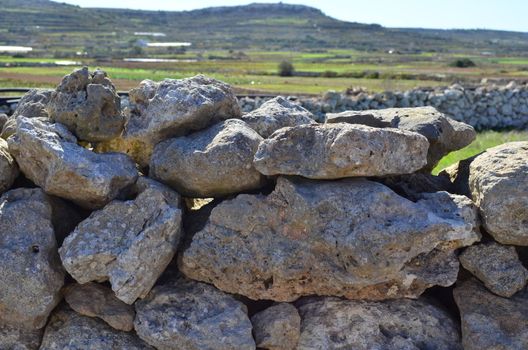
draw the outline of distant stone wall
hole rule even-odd
[[[348,94],[342,94],[334,92],[328,92],[321,98],[300,98],[298,102],[317,116],[321,122],[326,113],[332,113],[353,110],[382,109],[396,107],[408,107],[431,106],[459,121],[467,123],[479,130],[492,129],[523,128],[528,127],[528,85],[512,82],[506,85],[485,84],[471,87],[466,87],[456,84],[449,87],[437,88],[421,88],[403,92],[389,92],[372,94],[362,90],[355,90]],[[243,98],[239,100],[243,111],[248,112],[258,107],[268,99],[265,98]]]

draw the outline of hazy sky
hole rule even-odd
[[[339,19],[364,23],[376,23],[390,27],[458,28],[478,28],[511,30],[528,32],[528,0],[317,0],[289,0],[283,2],[309,5],[319,8],[329,15]],[[218,0],[220,1],[206,0],[180,1],[145,0],[62,0],[60,1],[85,7],[116,7],[155,10],[188,10],[213,6],[227,6],[245,4],[252,2],[277,2],[272,0],[262,1]]]

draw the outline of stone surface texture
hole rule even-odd
[[[129,331],[133,330],[133,324],[135,313],[133,306],[127,304],[117,299],[112,290],[99,284],[90,282],[82,285],[78,284],[73,284],[68,286],[64,294],[65,300],[73,310],[82,315],[100,318],[115,329],[123,331]]]
[[[427,157],[428,142],[426,138],[416,133],[394,129],[380,129],[367,126],[343,123],[318,125],[303,125],[295,127],[284,128],[273,134],[271,138],[264,140],[260,145],[254,159],[255,168],[265,175],[297,175],[314,179],[337,179],[347,177],[396,175],[412,173],[426,165]]]
[[[104,71],[98,70],[90,73],[87,67],[83,67],[64,77],[59,85],[52,94],[46,109],[51,119],[64,125],[82,141],[97,142],[110,140],[120,135],[124,128],[125,118],[121,112],[120,99],[114,86]]]
[[[43,330],[27,330],[25,329],[7,326],[0,326],[0,349],[11,350],[38,350],[39,348],[43,332]]]
[[[179,278],[181,279],[173,279],[165,284],[155,287],[146,298],[136,303],[137,316],[135,322],[135,329],[141,338],[159,350],[255,350],[255,344],[251,332],[252,326],[247,314],[246,306],[232,297],[206,284]]]
[[[260,142],[264,139],[242,121],[235,119],[229,119],[204,130],[182,137],[167,140],[156,145],[150,165],[150,176],[170,186],[183,195],[189,197],[207,198],[223,196],[261,188],[265,183],[265,178],[253,167],[253,159]]]
[[[251,319],[253,327],[253,332],[257,347],[260,349],[275,350],[296,350],[300,334],[301,319],[295,306],[288,303],[281,303],[272,306],[254,315]]]
[[[138,174],[134,163],[129,157],[123,154],[97,154],[78,145],[75,137],[62,125],[57,123],[51,124],[44,120],[36,118],[31,119],[20,117],[17,120],[17,130],[15,136],[8,139],[9,151],[14,157],[25,176],[48,193],[66,199],[70,200],[83,207],[91,209],[101,207],[119,195],[119,192],[136,181]]]
[[[190,278],[210,283],[227,292],[241,294],[253,299],[269,299],[277,301],[292,301],[303,295],[325,295],[374,300],[403,297],[417,297],[427,288],[433,285],[449,286],[455,282],[458,271],[458,262],[453,250],[473,243],[478,240],[476,210],[467,197],[450,195],[444,192],[425,195],[417,204],[399,196],[384,185],[362,179],[349,179],[331,182],[319,182],[311,180],[279,177],[275,190],[269,195],[239,195],[235,199],[224,201],[214,208],[204,227],[193,235],[188,247],[179,256],[179,269]]]
[[[15,180],[19,173],[18,167],[14,159],[9,152],[8,145],[6,141],[0,138],[0,194],[11,188]]]
[[[280,96],[279,96],[266,102],[257,109],[242,116],[241,119],[247,123],[251,128],[264,138],[270,137],[275,131],[284,127],[290,127],[307,124],[315,124],[314,118],[313,114],[308,111],[304,108]]]
[[[18,116],[23,116],[29,118],[42,118],[47,119],[49,116],[47,109],[46,109],[51,97],[53,90],[31,89],[18,102],[17,107],[13,113],[5,122],[2,127],[2,132],[0,136],[5,139],[12,135],[16,132],[16,120]]]
[[[60,290],[64,283],[64,272],[59,259],[52,221],[52,206],[48,196],[39,189],[16,189],[4,193],[0,198],[0,324],[26,329],[38,329],[44,327],[49,314],[61,299]]]

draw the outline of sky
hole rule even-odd
[[[364,23],[376,23],[388,27],[414,27],[451,29],[455,28],[464,29],[492,29],[528,32],[528,0],[288,0],[284,3],[302,4],[319,8],[328,15],[343,20]],[[62,0],[58,1],[86,7],[103,7],[126,8],[154,10],[171,10],[175,11],[196,9],[215,6],[223,6],[242,5],[254,2],[278,2],[271,0],[266,1],[212,0],[175,1],[151,0]]]

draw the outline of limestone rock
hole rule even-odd
[[[356,176],[378,176],[395,175],[411,173],[425,166],[426,162],[428,143],[425,137],[415,133],[393,129],[380,129],[366,126],[341,123],[342,124],[305,125],[280,129],[261,143],[255,156],[254,163],[257,170],[266,175],[299,175],[314,179],[335,179]]]
[[[271,135],[278,129],[306,124],[315,124],[314,118],[313,114],[304,108],[287,100],[283,96],[279,96],[266,102],[257,109],[242,116],[242,120],[246,122],[251,128],[264,138],[268,138]]]
[[[181,229],[182,213],[179,195],[161,184],[146,178],[139,178],[135,191],[138,197],[127,201],[115,200],[100,210],[94,212],[85,220],[79,224],[72,234],[67,237],[59,251],[64,267],[79,283],[83,284],[92,281],[102,282],[109,279],[117,298],[131,305],[136,299],[146,296],[175,254],[182,234]]]
[[[96,70],[91,74],[85,66],[64,77],[58,87],[52,94],[47,110],[51,119],[64,125],[81,140],[91,142],[96,142],[110,140],[120,135],[124,128],[125,118],[121,113],[120,100],[114,86],[104,71]]]
[[[264,185],[265,179],[253,166],[253,157],[262,139],[256,132],[248,127],[242,120],[230,119],[199,132],[193,133],[188,136],[169,139],[157,145],[153,154],[150,165],[150,176],[170,186],[185,196],[202,198],[217,197],[260,188]]]
[[[13,157],[10,155],[7,142],[0,138],[0,194],[4,192],[10,188],[14,182],[19,173],[18,167]]]
[[[135,329],[141,338],[159,350],[246,350],[255,349],[255,344],[251,332],[252,326],[247,314],[246,306],[232,297],[206,284],[180,278],[155,287],[146,298],[136,303],[137,316],[135,322]]]
[[[424,193],[431,193],[445,191],[451,193],[456,193],[453,185],[449,179],[444,176],[436,176],[422,172],[417,172],[417,173],[395,176],[383,177],[385,178],[375,179],[392,189],[397,193],[404,197],[413,201],[416,201],[420,199]]]
[[[26,330],[24,329],[6,326],[0,326],[0,349],[9,350],[35,350],[39,349],[40,344],[42,336],[42,330]]]
[[[292,301],[303,295],[325,295],[367,299],[381,299],[418,296],[427,288],[433,285],[448,286],[455,282],[458,271],[458,262],[452,250],[472,244],[480,238],[476,230],[476,210],[469,199],[442,192],[428,195],[416,204],[399,196],[384,185],[362,179],[350,179],[328,182],[320,182],[304,179],[279,177],[274,191],[269,195],[240,195],[232,200],[226,200],[214,208],[203,229],[194,234],[188,247],[179,256],[179,269],[190,278],[210,283],[227,292],[241,294],[253,299],[269,299],[277,301]]]
[[[61,299],[60,290],[64,282],[64,274],[57,251],[57,245],[52,224],[52,208],[49,198],[39,189],[16,189],[4,193],[0,199],[0,324],[27,329],[36,329],[44,327],[49,314]]]
[[[297,350],[336,349],[370,350],[375,349],[399,350],[403,349],[462,350],[458,325],[444,310],[422,299],[416,300],[409,300],[405,299],[381,302],[365,302],[341,300],[333,298],[312,298],[298,308],[302,319],[301,334]]]
[[[520,245],[528,245],[528,142],[513,142],[489,149],[471,162],[469,172],[469,187],[474,201],[479,208],[485,229],[499,242],[503,244]]]
[[[485,244],[479,244],[466,248],[459,258],[462,266],[482,281],[489,290],[498,295],[505,297],[510,297],[524,287],[528,280],[528,271],[522,264],[513,246],[504,246],[494,242],[490,242]]]
[[[171,137],[182,136],[194,131],[203,129],[215,123],[226,119],[240,117],[241,113],[236,96],[229,85],[214,79],[199,75],[194,77],[179,80],[167,79],[159,83],[147,80],[142,82],[138,88],[131,90],[129,94],[131,103],[134,107],[131,111],[127,125],[122,136],[109,142],[98,145],[96,150],[103,151],[119,151],[129,154],[142,166],[147,166],[155,145],[161,141]]]
[[[296,349],[300,334],[301,319],[297,310],[292,304],[285,303],[281,303],[270,307],[254,315],[251,319],[252,325],[257,347],[269,350],[292,350]]]
[[[118,331],[109,326],[104,322],[95,318],[88,317],[78,314],[63,304],[60,308],[53,313],[46,328],[41,346],[39,350],[111,350],[155,350],[147,344],[146,344],[133,333]]]
[[[528,348],[528,292],[527,288],[510,298],[504,298],[491,293],[480,283],[473,278],[462,283],[458,282],[454,292],[454,297],[460,311],[462,324],[462,334],[464,350],[523,350]]]
[[[51,124],[41,119],[18,117],[17,122],[17,133],[8,140],[9,150],[16,160],[23,174],[48,193],[74,202],[86,208],[96,208],[101,207],[117,196],[121,190],[132,184],[136,181],[138,174],[134,163],[128,156],[121,154],[96,154],[78,145],[75,137],[61,124]]]
[[[344,123],[359,124],[382,128],[396,128],[419,133],[427,138],[430,144],[427,160],[427,165],[426,169],[430,170],[434,168],[441,158],[452,151],[460,149],[470,144],[476,137],[475,130],[469,125],[454,120],[432,107],[425,107],[401,108],[392,108],[375,110],[353,111],[331,114],[327,114],[327,123]]]
[[[51,97],[52,91],[53,90],[31,89],[19,101],[15,111],[3,125],[2,130],[1,137],[7,140],[7,138],[16,132],[16,120],[18,116],[23,116],[29,118],[43,118],[47,119],[49,116],[46,109]]]
[[[115,329],[123,331],[131,331],[134,327],[133,323],[135,315],[134,308],[116,298],[112,290],[99,284],[90,282],[82,285],[77,284],[69,285],[65,292],[65,299],[69,306],[79,314],[91,317],[97,317],[103,320]]]
[[[0,113],[0,130],[4,129],[3,128],[3,127],[8,120],[10,118],[4,113]]]

